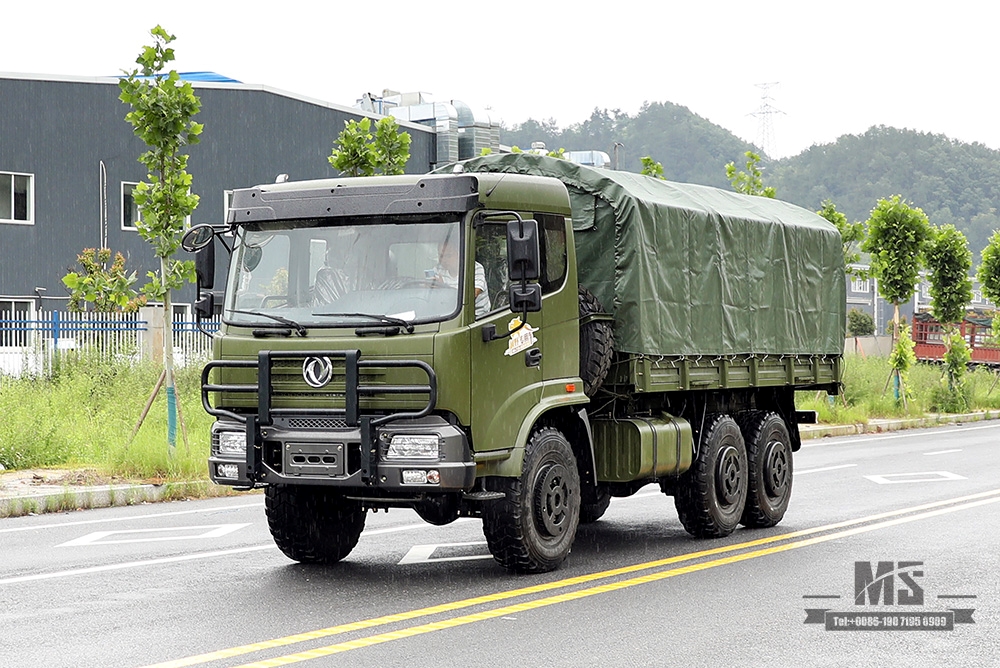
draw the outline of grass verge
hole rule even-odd
[[[7,469],[58,467],[92,469],[96,477],[108,483],[138,481],[159,483],[206,479],[211,417],[203,411],[200,401],[200,365],[191,365],[177,372],[177,393],[185,430],[178,426],[177,444],[173,457],[168,454],[165,392],[161,390],[142,426],[133,438],[133,431],[158,378],[160,369],[152,365],[102,361],[84,355],[65,358],[52,378],[13,378],[0,375],[0,462]]]

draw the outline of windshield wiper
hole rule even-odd
[[[388,315],[351,312],[333,312],[329,313],[314,313],[313,315],[320,317],[349,317],[368,318],[385,324],[396,325],[404,328],[407,333],[411,333],[415,330],[413,324],[406,320]]]
[[[283,317],[255,311],[240,310],[234,309],[229,309],[228,312],[233,313],[257,316],[265,317],[285,325],[287,325],[295,329],[298,335],[303,337],[307,335],[307,329],[299,323]]]

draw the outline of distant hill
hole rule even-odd
[[[775,186],[781,198],[816,210],[823,199],[830,198],[851,220],[865,220],[878,199],[899,193],[912,204],[922,208],[934,225],[953,224],[965,233],[978,261],[978,252],[985,246],[992,231],[1000,226],[1000,152],[978,144],[963,143],[938,135],[878,126],[860,135],[844,135],[832,144],[814,146],[800,154],[777,162],[772,166],[769,184]]]
[[[663,164],[665,179],[729,188],[724,169],[726,163],[742,158],[744,152],[754,148],[727,130],[695,114],[685,107],[666,102],[645,104],[634,117],[617,110],[595,110],[588,120],[561,130],[551,121],[529,120],[511,129],[502,128],[500,142],[527,150],[533,141],[544,141],[549,150],[564,148],[568,150],[601,150],[613,157],[616,141],[624,146],[619,149],[620,169],[639,173],[641,166],[640,157],[649,156]]]
[[[776,187],[779,198],[816,211],[823,200],[829,198],[852,220],[866,220],[878,199],[900,193],[910,204],[922,208],[934,225],[953,224],[967,235],[976,261],[993,230],[1000,228],[1000,152],[977,143],[970,144],[952,140],[945,136],[879,126],[859,135],[844,135],[831,144],[816,145],[797,155],[773,162],[765,160],[765,183]],[[634,117],[618,110],[595,110],[588,120],[561,130],[552,122],[529,121],[501,132],[502,143],[527,149],[533,141],[544,141],[548,149],[602,150],[612,155],[615,141],[625,145],[619,154],[622,169],[638,172],[641,167],[640,158],[647,155],[663,164],[666,179],[729,188],[723,167],[730,161],[742,166],[744,152],[755,147],[682,106],[666,103],[646,103]]]

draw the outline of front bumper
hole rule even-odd
[[[317,485],[369,491],[375,489],[395,495],[415,495],[472,490],[475,479],[475,466],[465,433],[438,416],[400,420],[372,428],[371,447],[367,447],[360,428],[351,428],[341,423],[293,416],[256,429],[237,422],[218,420],[212,427],[212,451],[209,461],[210,479],[219,484],[248,488],[256,483]],[[402,434],[438,437],[437,457],[389,458],[388,446],[393,436]],[[224,432],[247,435],[247,450],[245,454],[219,452],[220,434]]]

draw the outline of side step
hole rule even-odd
[[[502,492],[492,491],[484,491],[467,492],[463,493],[463,499],[467,501],[480,502],[490,501],[504,499],[506,495]]]

